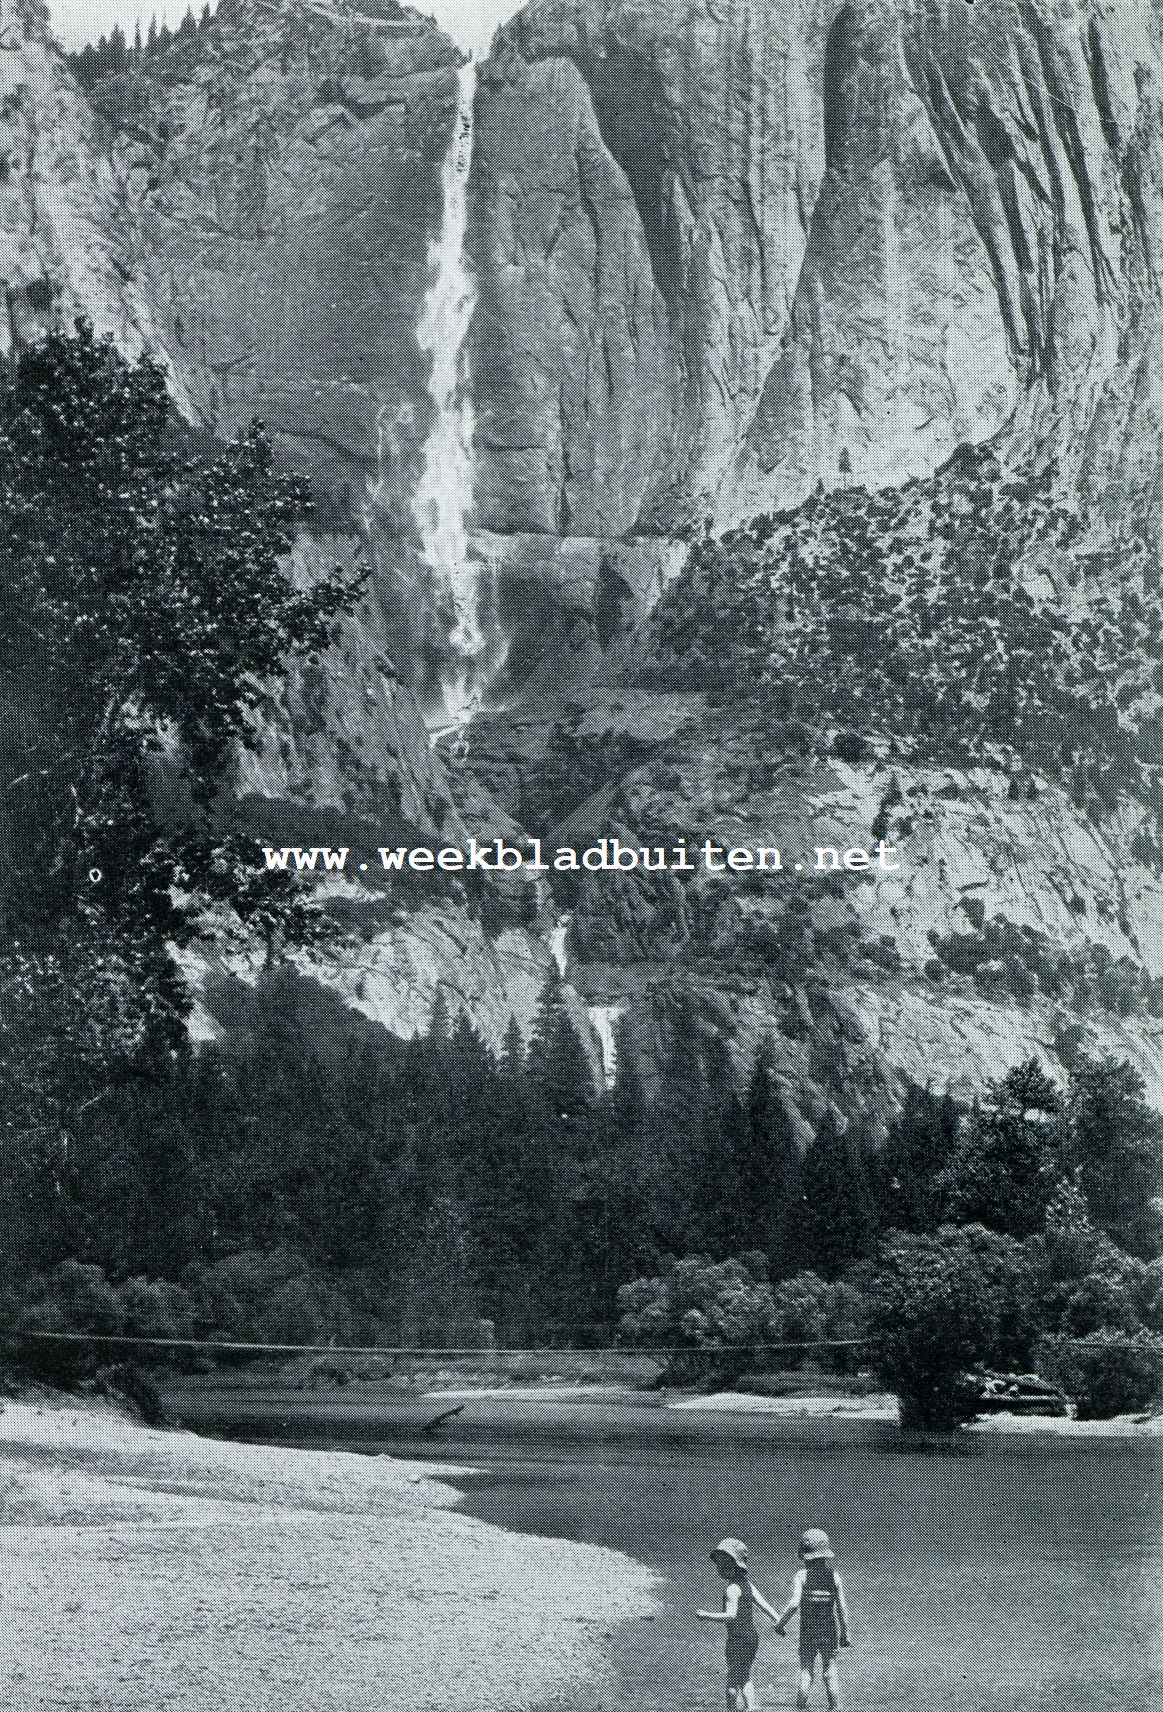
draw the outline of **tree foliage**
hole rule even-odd
[[[0,890],[0,918],[6,949],[0,964],[0,1054],[17,1095],[11,1119],[27,1129],[95,1092],[105,1070],[179,1044],[189,1000],[173,953],[200,937],[231,931],[307,935],[313,919],[300,894],[257,871],[250,843],[232,834],[220,811],[224,774],[232,749],[256,741],[255,715],[268,685],[292,656],[319,652],[358,593],[358,579],[335,572],[303,586],[287,556],[310,505],[303,482],[275,471],[270,443],[257,421],[231,446],[198,451],[170,417],[163,366],[146,355],[131,364],[81,320],[72,334],[54,332],[22,354],[0,398],[0,577],[5,587],[0,637],[0,833],[9,856]]]
[[[1043,1230],[1048,1206],[1063,1167],[1059,1092],[1032,1058],[1011,1071],[997,1084],[989,1101],[963,1126],[942,1184],[946,1217],[958,1223],[978,1223],[1022,1238]]]
[[[883,1382],[899,1395],[903,1424],[946,1428],[973,1412],[972,1393],[965,1380],[976,1366],[1019,1367],[1028,1362],[1035,1329],[1032,1276],[1029,1261],[1016,1239],[975,1225],[945,1226],[930,1235],[901,1235],[883,1248],[874,1286],[872,1320],[876,1365]]]

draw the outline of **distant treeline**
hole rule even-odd
[[[825,1116],[802,1155],[777,1081],[773,1043],[763,1042],[741,1090],[722,1047],[700,1040],[692,1017],[679,1011],[652,1098],[626,1049],[612,1090],[601,1089],[559,987],[550,987],[528,1044],[514,1026],[495,1057],[468,1024],[438,1012],[428,1033],[406,1042],[352,1014],[315,983],[284,971],[232,991],[223,1044],[174,1054],[147,1076],[127,1074],[76,1118],[67,1150],[49,1140],[5,1157],[3,1244],[20,1299],[39,1301],[37,1324],[66,1324],[72,1311],[43,1284],[64,1261],[94,1267],[115,1286],[133,1278],[182,1286],[181,1308],[143,1307],[104,1330],[297,1341],[461,1343],[485,1318],[502,1344],[604,1344],[617,1335],[632,1280],[663,1275],[678,1257],[739,1258],[761,1280],[866,1281],[887,1240],[976,1225],[1018,1244],[1041,1238],[1064,1206],[1100,1245],[1103,1267],[1144,1265],[1159,1253],[1160,1119],[1144,1104],[1140,1081],[1125,1065],[1082,1063],[1062,1094],[1031,1061],[1005,1077],[979,1106],[963,1110],[948,1096],[912,1086],[882,1142]],[[847,1298],[834,1298],[830,1322],[803,1336],[854,1335],[861,1317]],[[1060,1313],[1052,1329],[1094,1330],[1112,1321],[1103,1306]],[[705,1343],[678,1324],[653,1341]],[[769,1320],[767,1335],[793,1335]]]
[[[169,51],[174,44],[193,44],[208,31],[213,17],[211,6],[207,2],[198,17],[189,6],[175,31],[163,21],[159,27],[156,16],[151,18],[144,37],[138,22],[131,40],[119,24],[115,24],[109,36],[102,35],[96,44],[88,44],[67,56],[70,67],[83,89],[90,90],[105,79],[136,71]]]

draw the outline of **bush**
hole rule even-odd
[[[329,1277],[313,1272],[304,1257],[291,1251],[260,1252],[246,1249],[206,1267],[193,1269],[190,1284],[201,1335],[214,1339],[293,1344],[314,1344],[335,1336],[344,1342],[352,1342],[350,1308]]]
[[[1075,1337],[1105,1331],[1120,1331],[1130,1334],[1144,1328],[1139,1306],[1145,1290],[1146,1265],[1130,1256],[1118,1256],[1118,1264],[1109,1264],[1090,1272],[1077,1283],[1065,1302],[1061,1322],[1063,1332]]]
[[[715,1263],[703,1256],[674,1261],[661,1276],[636,1280],[619,1291],[620,1337],[639,1346],[710,1352],[724,1358],[711,1363],[673,1356],[666,1376],[673,1381],[707,1376],[711,1370],[720,1381],[739,1372],[742,1359],[750,1358],[759,1369],[783,1364],[774,1351],[768,1358],[757,1345],[855,1339],[862,1336],[867,1314],[867,1297],[854,1283],[831,1282],[808,1270],[771,1286],[767,1280],[764,1256],[757,1254]],[[851,1364],[843,1359],[837,1364],[843,1371]]]
[[[180,1285],[137,1277],[116,1284],[109,1282],[101,1268],[71,1259],[62,1262],[40,1282],[20,1318],[19,1328],[26,1331],[77,1332],[116,1337],[190,1337],[192,1329],[192,1304],[188,1294]]]
[[[790,1342],[843,1341],[861,1338],[865,1332],[868,1314],[868,1298],[857,1286],[844,1280],[828,1281],[809,1270],[777,1283],[772,1292],[778,1341]],[[854,1352],[836,1351],[839,1360],[831,1360],[831,1352],[823,1351],[823,1365],[845,1370],[854,1364],[847,1358]]]
[[[942,1226],[935,1235],[899,1236],[883,1248],[872,1288],[871,1329],[875,1347],[875,1365],[883,1382],[899,1396],[902,1424],[949,1429],[975,1414],[977,1387],[971,1372],[981,1366],[1006,1369],[1026,1365],[1033,1334],[1033,1271],[1023,1249],[1013,1238],[976,1226]]]
[[[193,1312],[189,1295],[180,1285],[137,1277],[118,1283],[111,1283],[99,1266],[67,1259],[36,1283],[16,1321],[19,1332],[88,1333],[96,1337],[185,1338],[192,1334]],[[122,1358],[129,1352],[98,1343],[29,1340],[22,1348],[22,1365],[27,1374],[66,1389],[104,1375],[107,1389],[130,1395],[149,1419],[152,1407],[129,1366],[108,1365],[112,1357]],[[159,1366],[167,1357],[166,1349],[146,1347],[141,1358]]]
[[[661,1276],[636,1280],[618,1290],[619,1336],[625,1341],[644,1347],[684,1347],[713,1350],[779,1341],[779,1322],[770,1285],[742,1260],[730,1259],[715,1263],[705,1256],[695,1256],[672,1262]]]
[[[1139,1310],[1146,1330],[1163,1334],[1163,1260],[1154,1260],[1145,1267],[1141,1282],[1138,1299]]]
[[[1081,1338],[1055,1337],[1044,1339],[1039,1347],[1039,1369],[1058,1384],[1075,1402],[1079,1419],[1106,1419],[1118,1415],[1145,1412],[1163,1403],[1163,1336],[1146,1332],[1097,1331]]]

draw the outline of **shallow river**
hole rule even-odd
[[[381,1415],[356,1400],[299,1397],[266,1408],[264,1422],[188,1417],[190,1424],[283,1442],[368,1450],[471,1466],[480,1472],[456,1478],[467,1512],[510,1529],[613,1546],[647,1563],[660,1574],[660,1610],[607,1640],[616,1680],[610,1693],[575,1704],[580,1712],[680,1712],[723,1705],[722,1632],[691,1620],[696,1605],[718,1603],[720,1588],[706,1553],[723,1533],[748,1540],[757,1586],[773,1603],[786,1597],[799,1533],[807,1524],[826,1527],[836,1547],[852,1610],[853,1646],[841,1655],[846,1712],[891,1706],[951,1712],[1147,1711],[1163,1706],[1163,1447],[1151,1440],[979,1435],[950,1440],[913,1438],[887,1425],[666,1410],[650,1403],[476,1398],[432,1437],[406,1425],[386,1436]],[[795,1639],[781,1640],[761,1618],[761,1648],[754,1677],[763,1707],[789,1707],[794,1699]],[[449,1661],[455,1669],[455,1634],[449,1634]]]

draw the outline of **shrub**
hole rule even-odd
[[[181,1285],[138,1277],[112,1284],[99,1266],[67,1259],[38,1281],[17,1322],[18,1330],[63,1333],[89,1333],[96,1337],[125,1337],[180,1338],[192,1335],[192,1302]],[[66,1388],[105,1374],[108,1385],[146,1406],[146,1396],[133,1396],[132,1369],[108,1364],[112,1357],[123,1358],[129,1351],[97,1343],[30,1340],[22,1350],[22,1365],[28,1374]],[[142,1356],[153,1365],[166,1361],[166,1349],[146,1347]]]
[[[313,1272],[304,1257],[289,1251],[261,1252],[246,1249],[191,1274],[191,1290],[202,1335],[217,1339],[308,1345],[335,1336],[350,1342],[350,1309],[329,1278]]]
[[[674,1261],[661,1276],[636,1280],[618,1290],[620,1338],[643,1347],[673,1346],[707,1350],[779,1341],[779,1321],[770,1285],[741,1260],[731,1259],[715,1263],[703,1255]]]
[[[951,1428],[975,1413],[976,1385],[969,1376],[979,1366],[1006,1368],[1025,1364],[1032,1339],[1033,1271],[1023,1249],[1013,1238],[975,1226],[942,1226],[935,1235],[902,1235],[883,1247],[872,1287],[871,1330],[875,1348],[875,1364],[883,1382],[899,1395],[902,1424],[938,1428]]]
[[[1103,1331],[1135,1332],[1144,1328],[1139,1304],[1144,1293],[1146,1265],[1132,1257],[1119,1255],[1117,1264],[1109,1264],[1086,1274],[1069,1294],[1062,1315],[1062,1329],[1067,1334],[1077,1336]]]
[[[20,1328],[27,1331],[80,1332],[119,1337],[189,1337],[192,1325],[192,1306],[188,1293],[178,1284],[136,1277],[117,1284],[109,1282],[101,1268],[71,1259],[61,1262],[40,1284],[20,1319]]]
[[[1045,1338],[1039,1347],[1039,1366],[1046,1376],[1056,1381],[1074,1400],[1079,1419],[1105,1419],[1121,1414],[1145,1412],[1163,1402],[1163,1336],[1143,1331],[1132,1333],[1104,1330],[1080,1338],[1058,1337]]]
[[[1163,1334],[1163,1260],[1156,1260],[1147,1264],[1142,1275],[1138,1296],[1138,1305],[1143,1323],[1147,1330]]]
[[[774,1287],[772,1294],[777,1328],[777,1341],[807,1342],[857,1339],[864,1335],[868,1310],[867,1298],[857,1286],[843,1280],[827,1281],[809,1270],[782,1281]]]
[[[773,1285],[766,1280],[764,1258],[757,1254],[715,1263],[702,1256],[673,1261],[661,1276],[636,1280],[619,1291],[620,1338],[642,1346],[714,1354],[714,1363],[672,1355],[667,1377],[675,1381],[707,1376],[712,1370],[719,1381],[738,1374],[745,1359],[761,1369],[784,1364],[781,1356],[773,1350],[768,1358],[758,1346],[861,1338],[867,1317],[867,1295],[848,1281],[831,1282],[808,1270]],[[848,1370],[850,1352],[842,1350],[840,1362],[825,1364]]]

